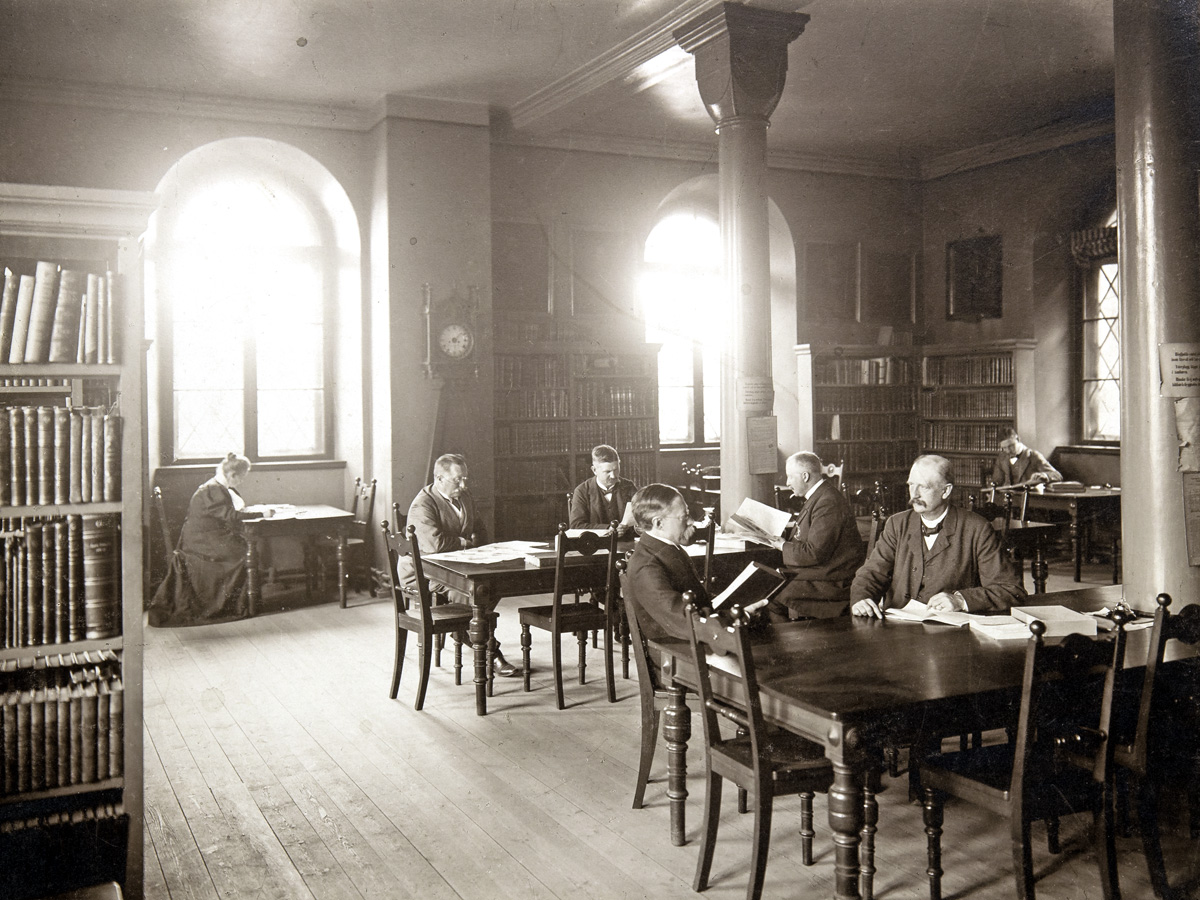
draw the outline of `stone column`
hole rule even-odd
[[[1166,384],[1160,384],[1160,345],[1169,344],[1200,346],[1200,291],[1197,171],[1200,122],[1197,112],[1200,53],[1197,0],[1114,0],[1116,143],[1120,282],[1122,433],[1121,476],[1122,489],[1123,577],[1128,602],[1143,609],[1152,609],[1156,593],[1166,590],[1175,600],[1175,608],[1200,596],[1200,567],[1189,564],[1183,497],[1184,480],[1176,424],[1177,403]],[[1200,553],[1200,533],[1192,534],[1193,547]],[[1184,403],[1200,404],[1200,397]]]
[[[721,3],[674,31],[678,44],[695,57],[696,77],[702,100],[717,126],[719,169],[719,215],[724,251],[727,342],[722,359],[721,509],[726,517],[748,496],[770,504],[776,472],[752,474],[752,449],[763,450],[762,420],[774,413],[770,331],[770,266],[768,236],[766,133],[770,116],[779,101],[786,78],[788,45],[803,32],[808,15],[770,11],[734,3]],[[772,468],[777,451],[775,446],[768,447]],[[758,437],[758,445],[751,447],[751,437]]]

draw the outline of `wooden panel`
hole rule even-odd
[[[805,318],[810,319],[826,319],[844,321],[855,321],[858,316],[859,284],[859,245],[855,243],[828,243],[810,242],[805,245],[805,293],[806,303]]]

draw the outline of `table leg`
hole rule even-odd
[[[247,599],[248,615],[252,617],[256,614],[257,603],[260,598],[260,582],[257,541],[253,538],[249,538],[246,543],[245,559],[246,563],[247,593]]]
[[[337,563],[340,607],[345,609],[347,605],[347,594],[346,550],[346,537],[344,531],[339,530],[336,535],[335,554]]]
[[[477,602],[472,605],[473,613],[468,633],[473,653],[474,671],[474,680],[476,695],[476,710],[479,717],[487,714],[487,646],[490,630],[488,626],[489,612]]]
[[[1048,565],[1045,560],[1044,556],[1044,552],[1041,540],[1040,539],[1035,543],[1034,556],[1030,566],[1032,578],[1036,593],[1045,593],[1048,574]]]
[[[687,797],[686,778],[686,757],[687,743],[691,736],[690,711],[685,700],[685,688],[672,684],[668,706],[664,711],[663,732],[667,747],[668,787],[667,793],[670,804],[670,818],[671,838],[673,846],[683,846],[686,842],[685,802]]]
[[[863,808],[864,799],[863,776],[853,767],[844,763],[833,762],[834,778],[828,794],[828,813],[835,849],[835,900],[860,900],[859,881],[860,877],[859,848],[864,821]]]
[[[1081,532],[1079,522],[1079,510],[1077,501],[1072,500],[1069,505],[1070,521],[1070,532],[1074,561],[1074,582],[1081,582],[1081,555],[1082,551],[1081,542]]]

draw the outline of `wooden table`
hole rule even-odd
[[[1009,522],[1006,527],[1003,518],[993,521],[993,528],[1001,534],[1004,548],[1013,552],[1020,569],[1022,579],[1025,558],[1030,561],[1030,572],[1036,593],[1041,593],[1045,591],[1048,574],[1048,565],[1044,558],[1045,541],[1059,532],[1060,523],[1032,522],[1016,520]]]
[[[860,871],[859,840],[872,841],[877,810],[871,786],[882,767],[883,748],[888,745],[912,746],[930,738],[1002,727],[1016,720],[1026,648],[1025,642],[991,641],[963,628],[851,617],[777,624],[754,651],[764,714],[772,722],[824,746],[835,773],[828,797],[828,815],[835,845],[835,899],[857,900],[860,880],[869,894],[873,871]],[[679,690],[671,692],[668,777],[673,837],[685,835],[686,744],[690,736],[690,713]],[[1028,604],[1060,604],[1091,612],[1122,600],[1122,585],[1029,596]],[[694,689],[695,673],[689,651],[681,653],[680,642],[651,642],[671,670],[674,683]],[[1144,666],[1150,631],[1137,629],[1129,634],[1126,658],[1129,669]],[[727,676],[712,669],[715,690],[732,690]],[[866,821],[872,827],[860,838]]]
[[[1028,498],[1028,508],[1067,512],[1070,517],[1070,532],[1074,562],[1074,582],[1081,581],[1082,546],[1088,527],[1094,522],[1104,518],[1116,522],[1118,536],[1120,529],[1120,488],[1102,487],[1090,487],[1077,491],[1054,491],[1047,488],[1041,492],[1030,490]],[[1119,579],[1117,537],[1113,539],[1113,584],[1117,583]]]
[[[270,507],[276,511],[271,517],[243,521],[245,535],[247,540],[246,559],[248,613],[253,616],[261,596],[261,586],[259,564],[259,542],[276,537],[294,537],[310,540],[320,537],[329,537],[334,541],[338,572],[339,600],[342,608],[346,608],[346,582],[345,559],[346,536],[353,519],[353,513],[322,504],[302,505]],[[262,504],[251,509],[267,508]]]
[[[491,673],[487,671],[487,652],[490,635],[489,617],[501,598],[549,593],[554,590],[555,568],[553,564],[540,567],[527,567],[522,559],[484,564],[441,559],[438,555],[421,556],[426,577],[466,596],[474,609],[469,634],[473,651],[477,715],[486,715]],[[604,581],[607,562],[606,553],[587,557],[568,557],[564,591],[587,590]],[[718,543],[713,565],[720,570],[740,570],[749,560],[778,552],[751,544],[748,549],[736,551],[722,549]],[[693,544],[688,549],[698,570],[703,569],[703,544]],[[619,547],[620,553],[632,549],[635,543],[622,541]]]

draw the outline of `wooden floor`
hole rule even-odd
[[[618,704],[603,700],[601,653],[589,652],[589,685],[567,684],[567,711],[554,709],[547,637],[534,634],[534,692],[523,694],[519,679],[500,679],[486,719],[475,716],[472,685],[454,686],[448,653],[432,676],[425,712],[412,710],[415,672],[406,673],[397,701],[387,699],[393,648],[390,602],[359,595],[345,611],[334,603],[265,613],[250,621],[183,629],[146,629],[146,897],[176,900],[221,898],[481,900],[691,898],[704,753],[696,740],[690,752],[689,845],[675,848],[669,842],[664,755],[660,748],[645,810],[630,809],[639,735],[636,682],[618,680]],[[970,806],[951,804],[945,813],[944,896],[1005,900],[1015,895],[1006,825]],[[898,782],[880,796],[876,896],[888,900],[928,897],[920,809],[907,802],[905,785]],[[833,863],[823,798],[817,797],[817,862],[809,869],[799,864],[797,807],[793,797],[777,803],[764,898],[832,897]],[[1064,854],[1051,858],[1040,839],[1035,860],[1042,900],[1099,898],[1098,880],[1083,818],[1063,823]],[[737,816],[729,790],[708,898],[731,900],[745,895],[750,818]],[[1126,900],[1152,896],[1135,838],[1120,842],[1122,884]],[[1168,842],[1173,882],[1200,882],[1200,850],[1176,830]],[[519,657],[514,600],[501,605],[500,635],[511,658]],[[416,669],[412,640],[407,664]]]

